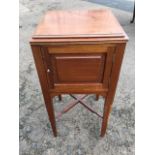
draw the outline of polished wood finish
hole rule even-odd
[[[32,47],[33,55],[35,62],[35,63],[37,70],[41,86],[43,94],[46,107],[48,114],[51,124],[53,130],[54,136],[57,136],[57,132],[56,127],[55,118],[54,111],[53,107],[52,100],[54,96],[52,96],[49,92],[49,86],[46,74],[46,70],[44,68],[44,64],[41,53],[40,47],[36,46],[30,46]]]
[[[62,111],[58,113],[57,118],[59,119],[62,115],[63,114],[67,112],[71,109],[76,105],[77,105],[79,101],[83,101],[81,100],[83,99],[88,95],[79,95],[78,97],[74,97],[75,99],[75,100],[70,102]]]
[[[58,83],[76,83],[95,82],[101,82],[103,74],[104,66],[104,61],[105,57],[102,55],[92,55],[88,54],[88,55],[81,54],[71,55],[66,54],[64,55],[54,55],[53,58],[53,66],[55,82]],[[75,69],[76,67],[76,71]]]
[[[117,46],[115,53],[115,58],[113,63],[113,67],[111,73],[111,78],[109,80],[109,89],[107,95],[105,99],[103,117],[101,133],[101,136],[104,136],[106,131],[107,126],[110,112],[112,107],[112,104],[114,99],[117,83],[119,76],[119,74],[121,66],[122,61],[125,48],[125,44],[120,44],[122,45]]]
[[[72,53],[70,54],[76,53],[80,54],[80,53],[84,54],[82,53],[90,53],[88,54],[92,53],[94,54],[95,53],[103,53],[107,51],[109,46],[111,45],[104,46],[106,45],[102,45],[102,44],[97,46],[92,44],[88,44],[89,48],[88,49],[85,43],[85,45],[77,44],[75,45],[66,45],[52,46],[48,47],[48,53],[50,54],[54,53],[57,54],[62,53],[60,54],[65,53]]]
[[[126,43],[128,39],[127,36],[113,15],[110,10],[93,10],[83,11],[53,11],[47,12],[35,32],[30,41],[35,62],[47,110],[53,131],[55,137],[57,135],[54,111],[52,100],[53,96],[58,96],[59,100],[62,100],[61,94],[95,94],[98,101],[99,95],[105,97],[105,102],[103,112],[103,116],[97,113],[83,101],[85,95],[75,96],[71,95],[75,100],[70,103],[63,111],[59,113],[58,118],[63,114],[79,103],[89,110],[103,119],[101,131],[101,136],[104,136],[106,131],[110,112],[112,105],[116,89],[118,79]]]
[[[90,111],[95,114],[101,118],[103,118],[103,116],[102,116],[96,112],[90,107],[87,105],[86,101],[81,100],[80,98],[74,96],[74,95],[70,95],[79,102],[80,102],[81,106],[82,105]]]
[[[112,11],[106,10],[91,10],[83,11],[79,10],[77,11],[51,11],[47,12],[38,26],[33,36],[33,38],[66,38],[91,37],[110,37],[114,38],[119,37],[124,37],[124,32],[122,28],[119,24],[116,19],[111,12]]]

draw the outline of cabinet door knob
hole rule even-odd
[[[47,69],[48,74],[50,71],[50,69]]]

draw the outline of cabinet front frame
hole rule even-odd
[[[108,89],[109,85],[109,81],[112,68],[113,64],[114,56],[115,54],[116,44],[91,44],[93,45],[87,44],[83,44],[63,45],[59,44],[61,45],[52,45],[40,46],[41,50],[42,58],[43,56],[44,67],[46,71],[48,83],[50,89],[55,89],[57,85],[56,80],[54,75],[55,75],[54,71],[50,58],[52,55],[59,54],[64,54],[62,55],[69,54],[92,54],[102,54],[106,55],[104,67],[104,70],[102,80],[101,82],[92,82],[82,83],[68,84],[69,88],[73,89],[72,88],[72,87],[76,89],[77,85],[83,85],[83,88],[90,86],[98,85],[101,89],[102,86],[102,89]],[[60,85],[61,85],[59,82],[59,88],[61,88]],[[62,83],[62,87],[63,87],[65,83],[64,84]],[[83,48],[80,48],[81,47]],[[82,50],[79,50],[80,49]]]

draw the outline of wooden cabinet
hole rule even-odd
[[[51,99],[58,94],[61,100],[61,94],[70,94],[74,93],[81,94],[94,94],[104,96],[105,100],[101,134],[102,137],[105,133],[111,108],[114,97],[124,52],[125,46],[128,39],[127,36],[113,15],[110,10],[91,10],[83,11],[79,11],[51,11],[47,12],[38,26],[30,42],[39,78],[47,110],[53,131],[55,136],[57,135],[53,104]]]

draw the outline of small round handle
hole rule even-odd
[[[50,71],[50,69],[47,69],[48,74]]]

